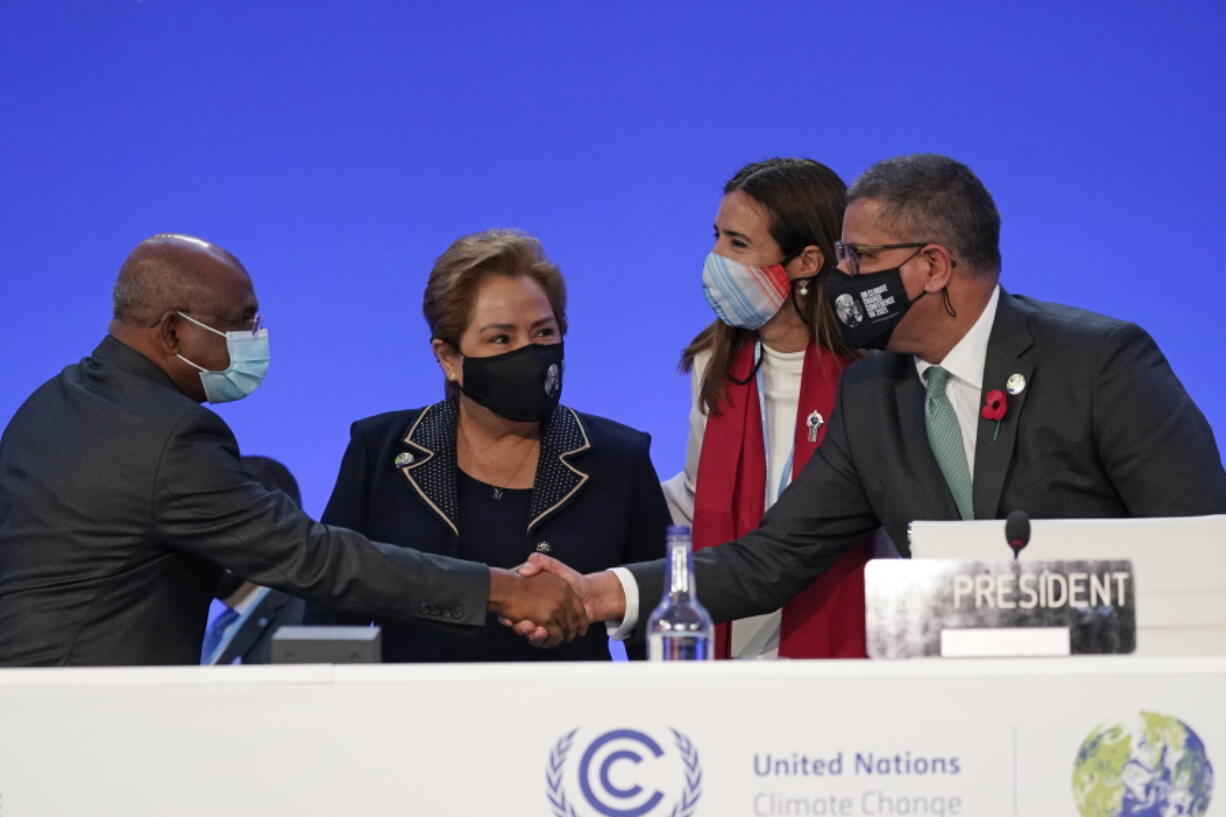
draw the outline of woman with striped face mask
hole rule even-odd
[[[702,265],[702,289],[717,318],[683,351],[682,368],[692,375],[693,400],[685,469],[663,485],[675,524],[692,525],[695,549],[721,544],[753,529],[821,442],[834,402],[839,375],[855,357],[842,341],[824,289],[835,264],[834,243],[840,233],[846,186],[833,171],[809,159],[773,159],[746,166],[727,183],[714,221],[715,243]],[[868,549],[856,548],[838,566],[778,612],[717,627],[717,657],[812,657],[861,656],[864,652],[862,584],[855,586]]]

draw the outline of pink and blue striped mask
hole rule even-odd
[[[749,266],[711,251],[705,259],[702,278],[704,294],[719,319],[731,326],[752,330],[756,330],[768,322],[779,310],[786,300],[790,290],[790,280],[783,266],[775,265],[764,267]]]

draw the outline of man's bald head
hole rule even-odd
[[[238,277],[249,280],[246,270],[231,253],[202,239],[180,234],[159,234],[139,243],[122,264],[113,293],[113,316],[122,324],[150,326],[157,323],[164,314],[178,310],[212,312],[218,308],[218,289]]]
[[[230,365],[226,332],[252,328],[260,307],[249,275],[238,260],[228,251],[197,238],[175,234],[162,234],[141,242],[122,264],[114,292],[114,318],[109,325],[109,333],[163,370],[183,393],[199,401],[206,399],[199,370],[222,371]]]

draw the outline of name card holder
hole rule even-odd
[[[1001,627],[997,628],[970,628],[942,629],[940,636],[940,656],[949,658],[972,657],[1044,657],[1067,656],[1072,653],[1069,627]]]
[[[1135,582],[1130,560],[1068,561],[978,561],[881,559],[870,561],[865,570],[867,650],[871,658],[960,657],[1051,657],[1078,654],[1115,654],[1136,651]]]

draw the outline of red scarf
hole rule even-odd
[[[733,540],[758,527],[765,507],[766,459],[759,394],[754,369],[755,344],[745,344],[730,368],[731,375],[746,385],[728,384],[728,400],[720,405],[720,413],[708,417],[699,460],[693,524],[693,545],[696,550]],[[794,658],[866,657],[863,568],[871,554],[867,543],[860,543],[783,607],[779,656]],[[823,439],[834,406],[839,376],[851,361],[828,352],[819,356],[812,341],[805,351],[795,429],[792,479],[797,476]],[[731,643],[731,625],[719,624],[716,633],[716,657],[729,658]],[[807,418],[815,409],[826,420],[810,443]]]

